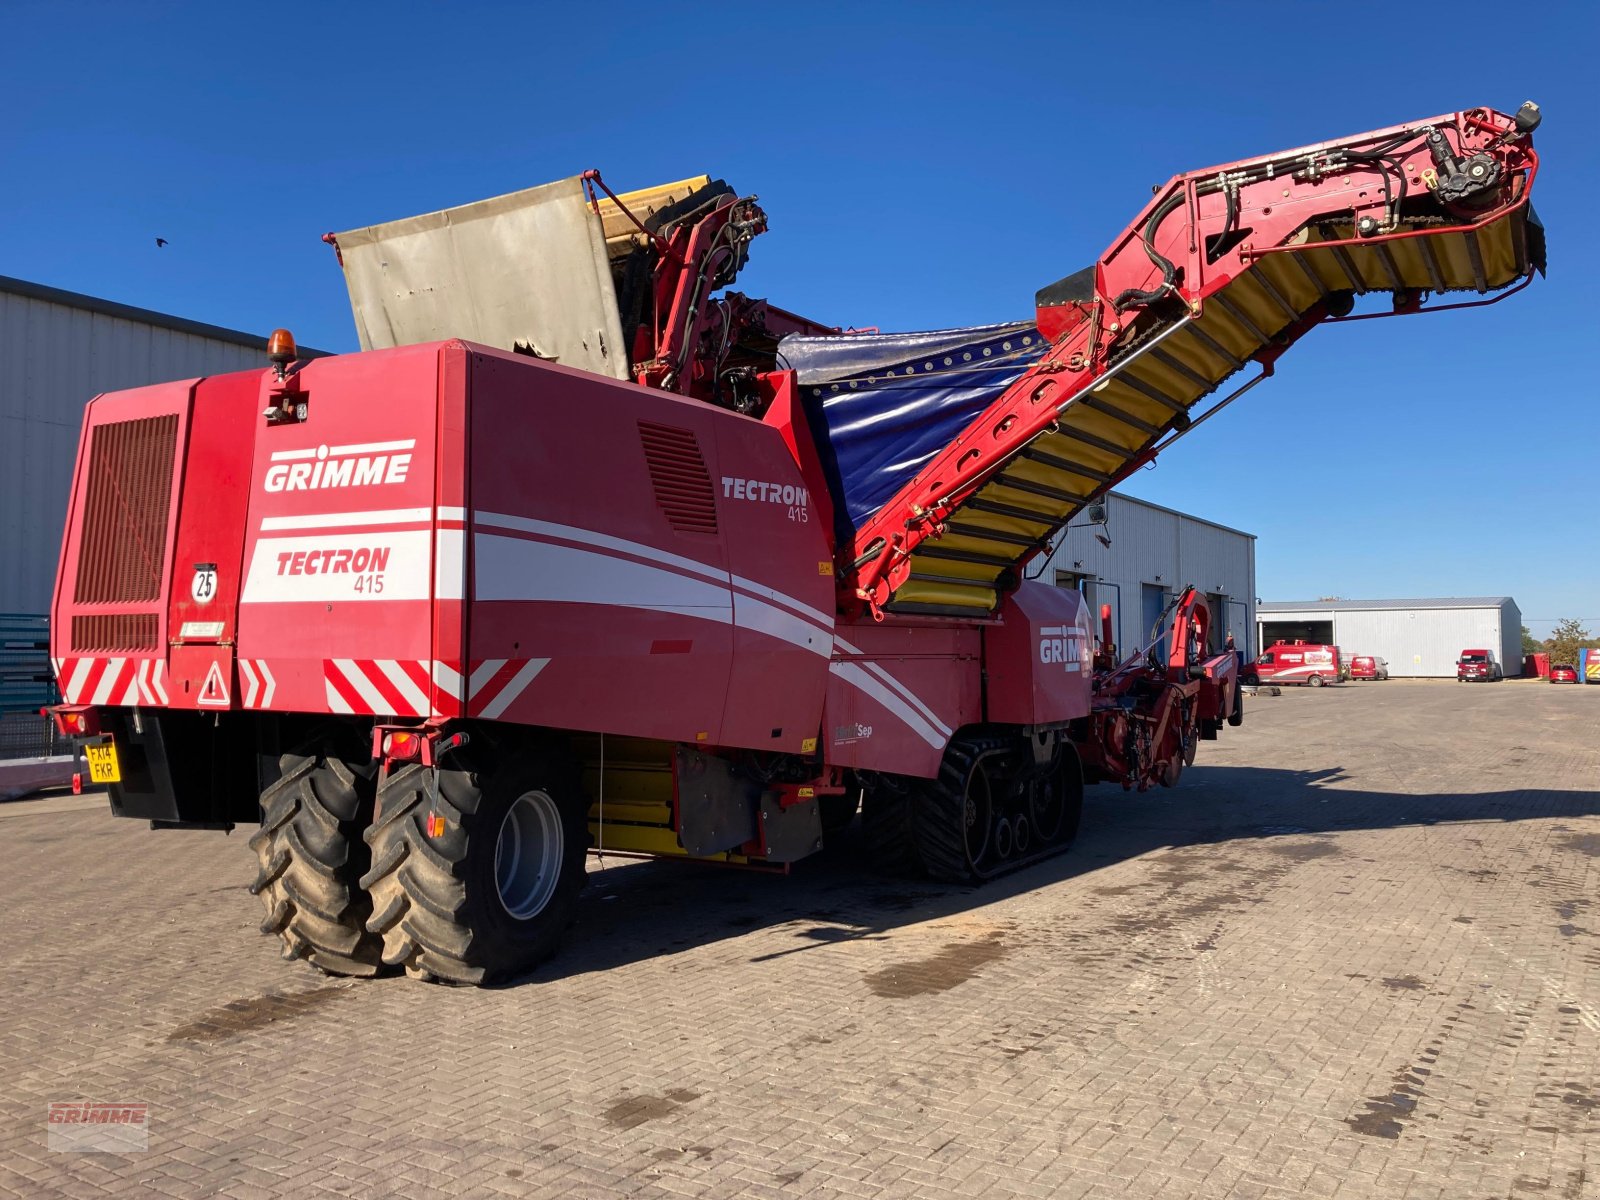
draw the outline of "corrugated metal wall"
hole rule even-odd
[[[1168,594],[1191,582],[1203,592],[1223,595],[1227,611],[1216,618],[1224,631],[1233,630],[1238,647],[1253,655],[1255,638],[1255,539],[1251,536],[1114,493],[1107,498],[1108,525],[1070,527],[1046,564],[1029,568],[1029,575],[1053,583],[1058,571],[1093,576],[1102,586],[1087,590],[1092,602],[1113,603],[1119,649],[1129,650],[1146,642],[1149,630],[1141,615],[1142,584],[1159,584]],[[1111,538],[1110,549],[1098,543],[1096,532]]]
[[[1496,650],[1506,677],[1520,674],[1520,614],[1515,604],[1508,600],[1499,607],[1333,610],[1334,638],[1346,657],[1359,654],[1386,658],[1391,676],[1397,677],[1455,677],[1458,656],[1464,648],[1479,647]],[[1329,620],[1330,612],[1325,609],[1277,611],[1260,615],[1265,622]]]
[[[1521,676],[1522,653],[1520,609],[1509,597],[1502,602],[1500,613],[1501,647],[1501,659],[1506,676]]]
[[[98,393],[152,383],[263,367],[263,353],[258,349],[0,290],[0,515],[0,611],[43,613],[49,606],[84,404]]]

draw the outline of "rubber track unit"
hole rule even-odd
[[[371,849],[372,866],[361,882],[371,895],[372,909],[366,928],[382,939],[384,963],[403,966],[410,976],[468,985],[482,983],[485,968],[467,963],[472,934],[458,919],[467,897],[459,866],[465,861],[468,836],[463,818],[477,810],[483,795],[470,771],[440,769],[436,772],[415,763],[391,771],[379,785],[377,815],[365,836]],[[429,813],[445,818],[432,836],[427,826]],[[433,796],[430,782],[436,780],[438,794]]]
[[[913,830],[919,858],[930,876],[939,881],[951,883],[969,883],[1000,874],[1020,864],[1007,861],[996,864],[993,870],[975,868],[967,862],[963,829],[967,780],[985,756],[1007,749],[1010,742],[989,736],[954,740],[948,745],[936,779],[922,782],[915,795]],[[992,802],[999,801],[1000,781],[992,780]]]
[[[259,858],[259,874],[249,890],[263,900],[267,915],[260,927],[263,933],[280,935],[286,959],[304,959],[332,975],[373,976],[382,969],[380,940],[365,929],[371,906],[358,881],[368,859],[360,828],[371,803],[370,780],[324,746],[314,749],[304,748],[280,757],[280,777],[262,793],[263,824],[248,842]]]
[[[911,824],[917,857],[927,874],[937,881],[956,884],[972,884],[1001,876],[1068,851],[1075,840],[1078,827],[1076,815],[1068,817],[1068,824],[1056,841],[1048,843],[1027,854],[994,861],[991,854],[975,869],[967,861],[962,830],[966,778],[987,755],[1018,748],[1012,739],[979,736],[952,741],[947,748],[937,779],[921,781],[913,793]],[[999,806],[1007,783],[1002,777],[991,780],[992,805]],[[1075,755],[1070,765],[1063,769],[1078,769]]]

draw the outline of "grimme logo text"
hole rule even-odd
[[[313,448],[275,452],[264,480],[265,490],[274,492],[405,483],[408,475],[415,439],[405,441],[331,447],[324,445]]]

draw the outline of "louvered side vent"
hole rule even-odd
[[[178,417],[174,414],[94,426],[74,598],[77,603],[93,604],[155,601],[161,594]]]
[[[657,503],[673,528],[684,533],[716,534],[718,527],[713,486],[694,432],[690,430],[640,421],[638,427]]]
[[[71,633],[72,648],[76,652],[129,651],[155,651],[158,647],[158,619],[156,613],[136,613],[132,614],[102,614],[76,615],[72,616]]]

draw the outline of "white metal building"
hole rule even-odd
[[[68,490],[85,404],[98,393],[154,383],[264,367],[265,338],[6,277],[0,276],[0,564],[0,613],[44,613],[48,610],[61,543]]]
[[[1148,643],[1150,630],[1171,598],[1188,583],[1207,594],[1215,618],[1219,648],[1224,634],[1233,632],[1237,648],[1254,657],[1256,536],[1113,491],[1106,499],[1106,524],[1071,526],[1045,564],[1029,567],[1030,576],[1083,591],[1097,617],[1100,604],[1111,603],[1118,647],[1126,651]]]
[[[1385,658],[1392,677],[1455,677],[1458,654],[1467,647],[1492,649],[1507,677],[1521,674],[1521,613],[1513,597],[1495,597],[1293,602],[1263,602],[1258,609],[1260,646],[1295,640],[1338,645],[1345,655],[1375,655]]]

